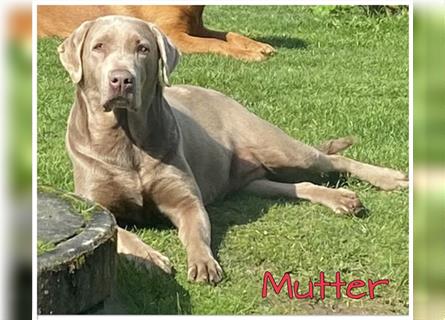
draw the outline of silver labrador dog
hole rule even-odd
[[[401,172],[356,161],[336,154],[353,143],[349,138],[330,140],[319,148],[311,147],[291,138],[278,128],[255,116],[234,100],[216,91],[188,85],[169,86],[169,75],[178,63],[179,53],[168,39],[154,25],[135,18],[120,16],[107,16],[82,23],[58,48],[60,59],[76,86],[75,100],[68,122],[66,144],[74,169],[75,192],[108,207],[121,225],[129,222],[142,223],[149,220],[151,212],[158,210],[168,217],[178,229],[180,239],[186,248],[188,264],[188,278],[192,281],[216,283],[222,279],[222,271],[210,248],[211,235],[209,219],[205,206],[216,198],[238,190],[245,190],[266,196],[281,196],[303,199],[322,204],[337,212],[355,213],[363,207],[354,192],[344,189],[328,188],[311,183],[304,177],[332,172],[348,173],[385,190],[408,186],[407,177]],[[118,253],[148,265],[156,265],[168,272],[172,269],[169,260],[128,231],[118,228]]]

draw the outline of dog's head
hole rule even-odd
[[[169,86],[169,76],[177,64],[180,54],[168,38],[154,25],[139,19],[123,16],[107,16],[82,23],[58,48],[59,56],[63,65],[68,72],[73,82],[82,86],[86,93],[94,96],[105,111],[110,111],[116,108],[123,108],[134,111],[139,110],[144,103],[145,99],[149,99],[153,96],[156,85]]]

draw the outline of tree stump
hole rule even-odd
[[[38,314],[73,314],[84,313],[100,304],[110,295],[116,274],[116,256],[117,232],[115,219],[111,213],[102,207],[89,202],[71,194],[66,194],[47,188],[39,188],[38,195]]]

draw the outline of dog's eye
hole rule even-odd
[[[103,49],[103,43],[96,43],[98,44],[94,45],[93,50],[94,50],[98,51]]]
[[[144,53],[144,54],[149,52],[150,51],[148,47],[148,46],[140,44],[139,46],[138,44],[137,51],[140,53]]]

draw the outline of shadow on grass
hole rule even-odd
[[[222,242],[226,234],[231,227],[237,225],[246,225],[254,222],[267,213],[270,207],[274,206],[280,201],[284,200],[262,198],[244,193],[240,193],[235,195],[231,196],[224,200],[219,201],[212,204],[207,207],[212,228],[212,251],[217,259],[218,261],[218,253]]]
[[[255,40],[267,43],[271,45],[276,48],[298,49],[305,49],[307,46],[307,42],[299,38],[287,36],[265,36],[263,37],[259,37],[255,38]]]
[[[243,192],[241,192],[230,196],[226,199],[218,201],[207,206],[212,229],[212,251],[218,261],[218,253],[222,242],[226,234],[231,227],[237,225],[246,225],[254,222],[266,214],[271,207],[280,204],[292,203],[294,204],[306,200],[290,199],[280,197],[272,198],[266,198],[253,195]],[[311,181],[317,184],[332,187],[337,187],[348,188],[347,176],[337,173],[332,173],[323,177],[315,175],[307,176],[307,179],[302,178],[302,181]],[[369,209],[363,208],[355,217],[363,219],[369,217]],[[287,182],[292,183],[289,181],[280,181]]]
[[[174,315],[191,314],[192,312],[190,296],[187,290],[178,283],[173,275],[169,275],[158,269],[148,270],[135,268],[133,264],[124,258],[119,257],[118,261],[117,276],[118,281],[116,297],[125,310],[118,312],[114,312],[114,314],[161,314]]]

